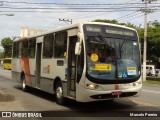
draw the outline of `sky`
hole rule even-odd
[[[3,2],[0,1],[0,42],[3,38],[8,37],[12,38],[16,36],[20,36],[20,31],[21,27],[27,27],[31,28],[44,30],[48,30],[63,26],[70,24],[69,22],[59,21],[59,19],[68,19],[73,21],[73,24],[78,22],[85,21],[92,21],[98,19],[107,19],[112,20],[114,19],[125,23],[129,22],[138,26],[139,26],[143,27],[144,23],[144,15],[143,11],[144,3],[142,0],[91,0],[38,0],[7,0]],[[155,1],[150,4],[148,4],[148,8],[153,9],[152,11],[153,12],[148,14],[148,18],[147,21],[153,21],[157,20],[159,23],[160,19],[160,0],[157,1]],[[3,14],[13,13],[15,15],[13,16],[7,16]],[[19,3],[21,2],[26,2],[24,3]],[[40,8],[42,9],[37,9]],[[1,45],[0,48],[1,50]]]

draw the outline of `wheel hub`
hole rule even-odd
[[[56,95],[58,99],[61,99],[62,97],[62,88],[60,87],[58,87],[56,91]]]

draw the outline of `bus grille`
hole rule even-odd
[[[118,95],[114,95],[114,96],[111,94],[100,94],[98,95],[97,95],[89,96],[94,99],[104,99],[117,98],[118,97]],[[127,97],[136,95],[138,92],[125,92],[120,95],[119,96],[119,97]]]

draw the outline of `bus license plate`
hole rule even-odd
[[[122,92],[121,91],[118,91],[110,93],[113,95],[111,96],[117,96],[122,94]]]

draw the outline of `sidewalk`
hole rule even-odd
[[[6,88],[3,88],[1,85],[0,87],[0,111],[24,111],[26,110],[22,107],[22,103],[18,100],[16,99],[14,95],[12,95],[7,92]]]
[[[8,94],[5,90],[5,88],[2,88],[0,85],[0,102],[5,102],[14,101],[15,99],[16,98],[12,95]]]

